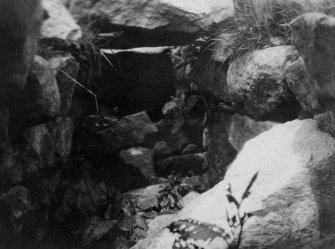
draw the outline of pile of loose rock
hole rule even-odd
[[[27,7],[25,1],[15,0],[22,10],[32,8],[28,13],[22,13],[10,4],[0,4],[0,11],[3,16],[16,16],[18,28],[11,23],[0,22],[0,35],[15,43],[15,48],[8,42],[0,40],[0,61],[7,65],[6,70],[0,69],[2,79],[0,117],[0,241],[4,248],[131,248],[172,248],[174,237],[165,227],[175,220],[189,218],[216,225],[228,231],[227,213],[235,213],[225,195],[230,188],[238,200],[254,174],[258,171],[258,177],[242,210],[253,214],[245,228],[241,248],[330,248],[334,234],[334,186],[333,165],[335,149],[333,122],[334,116],[330,113],[321,114],[328,108],[333,109],[334,54],[333,49],[334,18],[323,14],[304,14],[291,23],[293,44],[288,45],[278,37],[271,37],[272,45],[232,57],[236,34],[227,32],[220,35],[214,51],[209,50],[212,34],[223,30],[242,14],[237,11],[248,11],[241,1],[204,0],[182,1],[176,0],[131,1],[42,0],[43,8],[48,12],[42,24],[43,11],[37,0]],[[326,0],[294,1],[306,11],[318,9]],[[224,242],[217,239],[205,248],[226,248]],[[41,32],[15,33],[19,30],[30,30],[41,25]],[[38,37],[38,47],[34,49]]]

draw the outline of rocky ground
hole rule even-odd
[[[0,23],[0,62],[7,67],[1,67],[0,141],[0,249],[48,248],[52,249],[107,248],[161,249],[166,248],[276,248],[334,248],[335,228],[335,190],[334,173],[335,145],[333,124],[334,90],[334,8],[330,0],[311,0],[269,1],[272,21],[265,35],[253,25],[254,11],[264,8],[241,0],[153,0],[149,1],[99,0],[52,0],[32,1],[16,0],[10,3],[0,2],[0,15],[6,17]]]

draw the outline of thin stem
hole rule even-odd
[[[82,88],[86,90],[89,94],[93,95],[93,96],[95,100],[95,105],[97,114],[99,114],[99,108],[96,94],[94,93],[83,85],[76,80],[64,71],[61,69],[57,69],[64,74],[76,84],[80,86]]]

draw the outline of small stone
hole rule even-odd
[[[125,196],[125,197],[130,199],[133,200],[137,207],[140,211],[144,211],[156,208],[158,208],[159,204],[158,198],[160,191],[164,189],[167,185],[165,184],[158,184],[156,185],[148,186],[148,187],[135,190],[129,192],[123,195]]]
[[[198,146],[194,144],[190,144],[188,145],[183,149],[182,154],[183,155],[197,153],[199,150]]]
[[[84,246],[88,246],[99,240],[115,226],[117,221],[115,220],[105,220],[97,216],[92,216],[89,220],[88,225],[85,232],[84,233],[82,239],[82,245]]]
[[[156,162],[155,165],[156,170],[163,175],[166,176],[170,175],[171,173],[178,174],[186,175],[191,174],[202,174],[206,170],[205,163],[205,159],[204,161],[205,156],[204,153],[196,153],[194,154],[190,154],[178,156],[173,156]]]
[[[136,168],[137,169],[141,172],[141,173],[146,179],[151,180],[155,176],[153,160],[153,150],[147,148],[139,147],[134,147],[124,150],[122,150],[119,154],[120,159],[126,164]]]
[[[153,152],[153,156],[154,160],[160,160],[166,158],[170,156],[172,156],[173,152],[169,145],[164,141],[159,141],[154,145]]]

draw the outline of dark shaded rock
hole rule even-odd
[[[204,162],[204,157],[206,156],[202,153],[198,153],[196,154],[191,154],[171,157],[158,161],[155,162],[155,169],[161,174],[166,176],[173,172],[177,174],[186,175],[190,173],[193,174],[202,174],[206,170]]]
[[[32,209],[31,203],[30,194],[29,190],[21,186],[19,186],[12,189],[0,197],[1,208],[2,216],[4,211],[7,215],[7,221],[10,225],[10,229],[16,233],[20,233],[22,230],[24,224],[25,218],[29,213]]]
[[[94,181],[89,177],[81,176],[77,181],[73,183],[65,190],[58,206],[55,213],[56,218],[59,222],[63,222],[67,220],[78,219],[80,220],[84,217],[90,216],[99,213],[101,208],[105,207],[105,211],[109,203],[114,204],[122,199],[121,195],[111,187],[103,183],[102,182],[98,183]],[[120,211],[119,209],[117,213],[115,209],[113,215],[118,215]]]
[[[88,246],[99,240],[115,226],[117,222],[116,220],[105,220],[97,216],[93,216],[88,219],[88,222],[87,227],[83,235],[82,240],[82,246]]]
[[[22,0],[15,0],[11,1],[1,1],[0,6],[0,14],[2,18],[0,26],[0,64],[3,65],[0,70],[0,75],[2,83],[0,87],[1,99],[4,102],[10,105],[17,104],[15,97],[18,95],[25,85],[29,69],[33,60],[37,40],[42,22],[43,14],[43,10],[39,0],[28,1]]]
[[[163,139],[169,146],[171,149],[173,154],[180,154],[183,150],[188,144],[195,144],[201,147],[202,141],[202,131],[203,129],[202,118],[187,119],[181,118],[175,118],[173,119],[165,119],[157,123],[156,124]]]
[[[120,219],[118,223],[118,228],[123,231],[126,232],[133,232],[132,230],[135,228],[139,228],[142,230],[146,230],[147,228],[147,226],[145,220],[139,215],[135,215],[133,216],[125,216]]]
[[[279,123],[268,121],[256,121],[246,116],[242,116],[235,114],[230,118],[229,125],[227,132],[229,142],[237,151],[241,151],[245,143],[249,140],[266,131],[270,129]]]
[[[0,106],[0,149],[2,150],[4,147],[8,142],[8,132],[9,126],[8,128],[9,122],[9,113],[7,108],[3,106]]]
[[[219,35],[216,48],[212,51],[207,49],[210,44],[206,43],[204,44],[200,44],[199,52],[195,54],[197,59],[195,60],[190,58],[191,61],[185,69],[188,73],[189,77],[185,78],[190,82],[194,82],[198,86],[205,90],[217,99],[225,101],[233,101],[229,97],[228,93],[227,84],[227,73],[229,66],[229,61],[228,59],[231,53],[229,48],[234,41],[233,36],[225,33],[226,34]],[[227,46],[229,51],[224,51]],[[188,70],[186,70],[187,68],[191,68]]]
[[[126,192],[138,188],[145,187],[156,182],[159,182],[159,179],[155,178],[151,178],[150,180],[143,176],[142,172],[138,168],[128,165],[124,163],[119,159],[117,155],[110,157],[106,155],[101,157],[93,154],[93,162],[94,160],[96,174],[98,178],[119,190],[122,192]]]
[[[146,179],[150,181],[155,176],[153,158],[153,150],[147,148],[139,147],[134,147],[124,150],[122,150],[119,154],[119,156],[123,163],[129,165],[138,169]]]
[[[118,249],[127,249],[129,248],[128,241],[125,237],[122,237],[120,236],[116,238],[113,244],[113,248]]]
[[[50,207],[52,203],[55,199],[55,192],[57,188],[60,181],[61,173],[61,169],[57,167],[49,168],[42,170],[38,175],[28,179],[25,179],[25,186],[30,190],[32,202],[36,209],[41,210],[45,208],[45,210]]]
[[[72,147],[72,137],[73,133],[72,120],[67,117],[63,118],[59,118],[54,121],[36,126],[26,129],[23,135],[26,143],[26,154],[24,157],[26,161],[25,170],[28,175],[37,173],[39,169],[55,166],[56,163],[64,164],[66,161],[71,151]]]
[[[331,136],[335,137],[335,117],[333,112],[329,111],[324,113],[316,115],[312,118],[318,122],[318,126],[320,130],[331,135]]]
[[[20,158],[19,149],[15,148],[8,143],[7,142],[5,149],[2,151],[0,159],[1,161],[0,175],[2,184],[6,185],[9,184],[18,184],[22,182],[24,173],[23,172],[23,166],[20,160]]]
[[[9,112],[7,108],[3,106],[0,106],[0,161],[1,165],[0,172],[0,179],[4,177],[3,176],[4,172],[6,172],[7,168],[11,167],[11,157],[10,159],[11,149],[9,143],[10,143],[9,134]],[[18,180],[22,179],[21,178],[21,175],[19,173]],[[11,177],[15,178],[15,174]]]
[[[316,81],[316,93],[321,102],[329,109],[334,110],[335,108],[335,72],[335,47],[333,42],[335,35],[335,18],[333,17],[318,13],[306,13],[293,20],[290,24],[292,31],[292,43],[297,49],[303,58],[309,72]]]
[[[231,162],[236,158],[237,152],[235,148],[231,145],[228,139],[228,135],[226,129],[229,118],[229,116],[221,114],[216,114],[217,117],[210,121],[207,126],[204,130],[203,139],[203,146],[207,148],[206,158],[206,162],[208,165],[208,171],[206,177],[206,182],[210,183],[207,187],[211,187],[223,179],[226,172],[227,168]]]
[[[321,107],[316,95],[315,90],[315,81],[308,71],[305,64],[303,59],[299,56],[296,60],[289,61],[286,65],[285,70],[285,78],[289,88],[295,96],[301,107],[303,116],[312,116],[320,111]]]
[[[49,63],[40,56],[35,56],[33,65],[19,103],[11,107],[12,118],[16,125],[22,127],[27,127],[47,121],[60,115],[60,108],[61,106],[59,90],[54,73]]]
[[[33,177],[38,175],[40,171],[46,168],[53,168],[60,165],[64,165],[72,149],[72,123],[71,118],[59,118],[53,121],[29,128],[17,134],[6,146],[0,157],[2,167],[0,171],[0,176],[2,180],[2,184],[18,184],[25,178]]]
[[[102,148],[110,153],[116,152],[121,149],[138,145],[144,144],[146,136],[158,132],[157,127],[151,121],[145,111],[132,115],[126,116],[122,118],[114,124],[107,128],[100,130],[95,133],[98,138],[102,143]]]
[[[36,205],[33,202],[32,196],[30,192],[26,187],[18,186],[12,189],[8,192],[0,197],[0,207],[1,211],[0,220],[0,225],[1,235],[0,233],[1,248],[34,248],[43,239],[47,232],[49,223],[48,216],[48,211],[46,210],[37,209]]]
[[[182,153],[183,155],[195,153],[199,151],[199,149],[197,145],[194,144],[190,144],[188,145],[183,149]]]
[[[141,240],[147,237],[147,232],[144,230],[140,228],[134,228],[133,232],[130,237],[130,242],[133,246],[134,245],[140,241]]]
[[[85,101],[82,99],[78,99],[80,98],[73,97],[70,111],[68,115],[72,118],[74,126],[74,129],[75,133],[80,130],[84,122],[85,117],[91,114],[92,113],[88,108]]]
[[[154,208],[158,208],[159,206],[159,202],[158,198],[161,190],[165,189],[167,185],[168,184],[159,184],[155,185],[149,186],[148,187],[135,190],[133,190],[124,194],[125,197],[131,200],[135,203],[137,209],[141,211],[145,211],[150,210]]]
[[[76,78],[78,72],[79,66],[75,59],[69,54],[65,55],[59,55],[51,57],[48,61],[51,67],[56,73],[56,78],[59,91],[60,95],[60,101],[61,103],[60,112],[62,115],[66,114],[70,111],[72,104],[72,99],[76,84],[72,80]]]
[[[153,148],[153,156],[154,160],[158,160],[163,159],[165,158],[173,155],[173,152],[169,145],[164,141],[157,141]]]

